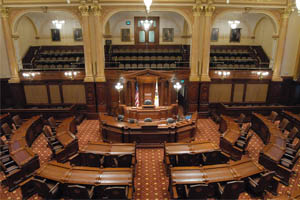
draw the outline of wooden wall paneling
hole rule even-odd
[[[48,85],[49,91],[50,101],[48,101],[52,103],[50,104],[60,104],[62,103],[61,98],[60,89],[60,85],[58,84],[50,84]]]
[[[136,85],[135,81],[131,80],[133,81],[130,81],[131,85],[131,103],[130,101],[131,105],[130,103],[131,106],[135,106],[135,95],[136,91],[134,90],[136,90],[136,86],[134,85]]]
[[[243,102],[244,93],[245,85],[246,84],[240,83],[234,83],[232,89],[232,102],[235,103],[239,103]]]
[[[209,102],[212,103],[230,103],[231,99],[231,93],[232,83],[227,81],[228,82],[220,82],[212,83],[210,84],[209,93]]]
[[[295,93],[295,85],[293,79],[293,77],[283,77],[282,87],[281,91],[281,96],[280,103],[285,105],[289,105],[293,103],[293,96]]]
[[[199,82],[189,82],[188,85],[188,89],[187,93],[188,97],[188,112],[194,112],[198,111],[198,107],[199,91]]]
[[[86,100],[87,108],[87,112],[92,113],[97,112],[96,99],[95,86],[94,82],[86,82],[85,85]]]
[[[164,101],[163,100],[163,105],[166,106],[168,105],[168,90],[170,82],[171,81],[164,81],[164,87],[163,91],[164,90],[163,99]]]
[[[249,83],[247,86],[245,102],[266,102],[267,98],[268,90],[268,84],[264,83],[258,83],[252,84],[254,83]]]
[[[97,104],[97,108],[98,112],[106,112],[107,110],[107,103],[108,101],[112,101],[114,99],[109,99],[107,94],[109,89],[112,90],[114,90],[115,93],[118,93],[114,87],[114,85],[111,86],[114,88],[109,87],[109,84],[106,82],[97,82],[96,85],[96,90]]]
[[[204,116],[206,117],[208,116],[209,104],[209,87],[210,83],[208,82],[201,82],[200,84],[199,101],[199,110],[200,116]]]
[[[162,106],[163,106],[164,92],[164,84],[162,80],[161,79],[158,83],[158,89],[159,101],[159,105]]]
[[[74,104],[72,103],[79,104],[86,104],[86,98],[85,89],[85,85],[81,83],[65,83],[62,85],[62,89],[64,98],[64,103],[69,104],[69,103]]]
[[[244,84],[243,97],[243,102],[245,102],[246,96],[247,87],[247,83]]]
[[[61,103],[64,103],[64,99],[62,86],[62,82],[60,82],[59,85],[59,91],[61,99]]]
[[[272,81],[269,85],[267,100],[267,103],[271,104],[275,104],[280,102],[280,98],[282,86],[282,82],[274,82]]]
[[[48,99],[47,88],[46,84],[25,84],[24,87],[24,91],[27,104],[49,104]]]
[[[47,92],[48,102],[49,104],[53,104],[52,103],[50,95],[50,90],[48,82],[46,85]]]
[[[13,105],[14,106],[18,107],[22,107],[26,104],[26,100],[25,96],[24,87],[22,84],[23,83],[11,83],[10,82],[9,87],[11,94]]]

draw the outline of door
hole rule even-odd
[[[146,18],[147,17],[136,17],[134,18],[135,24],[134,23],[135,29],[135,44],[148,45],[158,45],[159,43],[159,17],[149,17],[147,18],[150,22],[151,19],[153,23],[152,24],[147,31],[146,29],[145,31],[143,24],[142,26],[142,21],[146,20]]]

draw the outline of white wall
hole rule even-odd
[[[145,16],[145,12],[119,12],[114,15],[109,19],[108,24],[109,27],[106,27],[106,35],[110,35],[113,37],[107,39],[112,39],[112,44],[134,44],[134,16]],[[181,37],[181,36],[186,34],[184,28],[184,24],[185,20],[183,16],[173,12],[161,12],[155,11],[157,12],[151,12],[149,16],[158,16],[160,19],[160,28],[159,32],[160,36],[159,44],[184,44],[188,42],[187,40]],[[163,42],[162,37],[163,28],[174,28],[174,42]],[[124,28],[130,29],[130,42],[121,42],[121,29]],[[126,25],[126,21],[131,21],[131,25]],[[108,34],[107,30],[111,30]]]
[[[262,46],[268,57],[270,58],[272,57],[273,47],[273,40],[272,36],[274,35],[275,31],[272,23],[268,17],[263,17],[258,23],[255,34],[255,43],[256,43]]]
[[[4,37],[3,29],[2,25],[2,21],[0,19],[0,78],[10,78],[11,76],[10,72],[9,61],[8,59],[6,47]]]
[[[293,76],[294,71],[296,66],[296,61],[299,51],[298,47],[300,38],[300,16],[298,16],[296,10],[290,17],[289,19],[287,36],[286,43],[284,51],[284,55],[283,60],[281,71],[281,76]]]

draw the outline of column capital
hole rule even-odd
[[[205,16],[211,17],[213,14],[215,10],[215,6],[211,5],[213,4],[208,4],[205,8]]]
[[[101,5],[100,5],[97,3],[95,1],[93,5],[91,5],[91,10],[94,16],[101,16],[102,14],[102,9]]]
[[[282,11],[280,16],[282,20],[283,19],[288,19],[293,11],[293,8],[290,6],[287,7]]]
[[[78,8],[81,14],[81,16],[89,16],[89,9],[90,9],[88,5],[84,3],[82,3]]]
[[[5,7],[0,6],[1,17],[4,18],[8,18],[9,14],[9,9]]]
[[[200,15],[204,12],[205,8],[201,3],[197,3],[197,4],[193,6],[192,10],[193,14],[193,16],[202,16]]]

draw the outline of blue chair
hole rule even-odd
[[[146,118],[145,117],[144,122],[152,122],[152,118]]]

